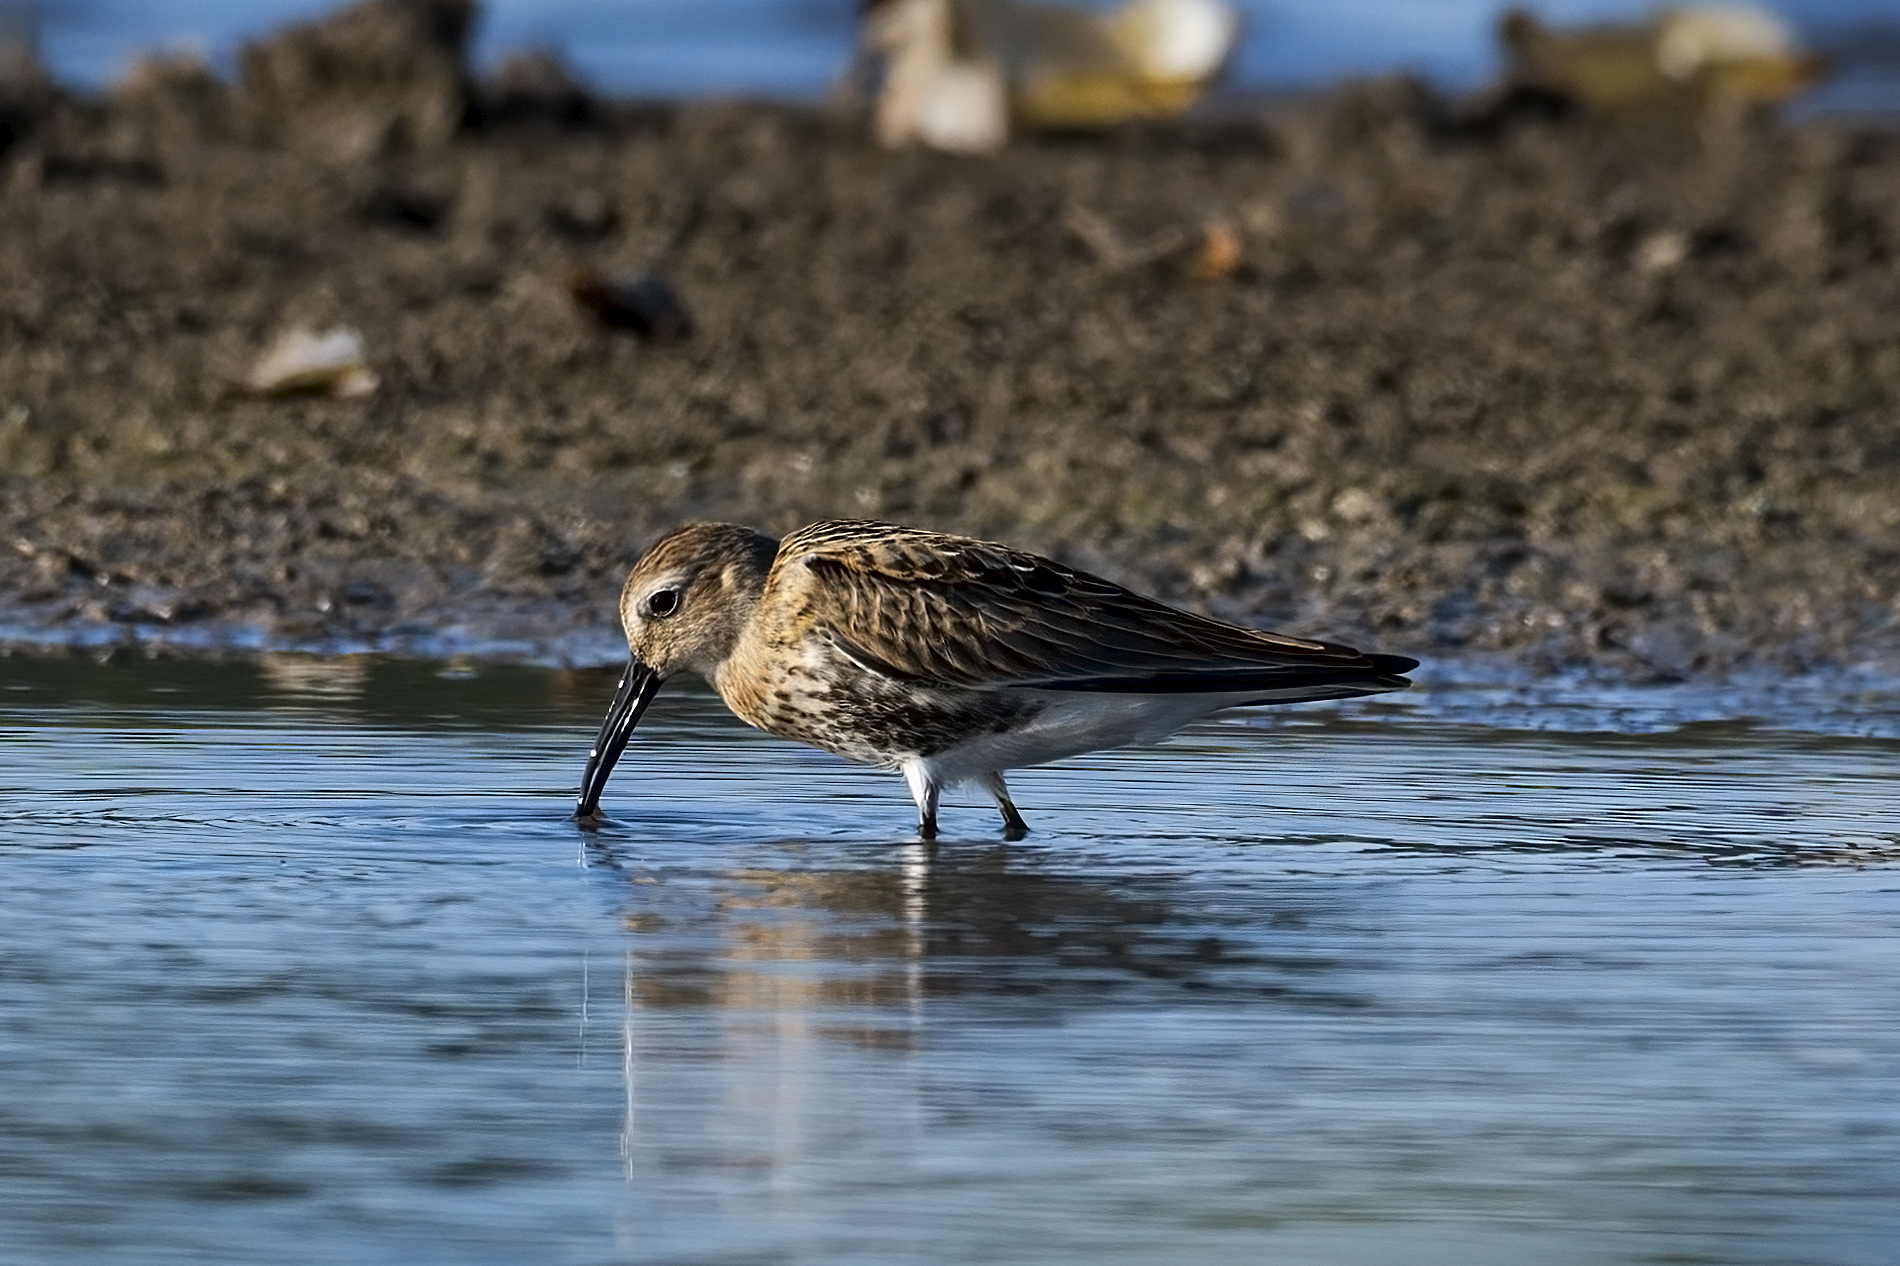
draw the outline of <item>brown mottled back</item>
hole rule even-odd
[[[866,521],[828,521],[798,531],[782,541],[760,604],[762,620],[820,627],[854,662],[897,680],[948,687],[991,689],[1016,686],[1117,691],[1216,691],[1269,683],[1277,689],[1307,680],[1375,679],[1405,671],[1413,661],[1365,655],[1350,648],[1251,630],[1166,606],[1100,578],[1023,551],[966,538]]]

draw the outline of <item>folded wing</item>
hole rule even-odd
[[[1263,699],[1326,698],[1403,688],[1415,660],[1251,630],[1173,608],[1036,555],[965,538],[858,520],[815,524],[784,540],[775,570],[780,599],[801,608],[841,652],[871,671],[914,683],[979,689],[1024,688],[1141,693],[1220,693],[1260,691]]]

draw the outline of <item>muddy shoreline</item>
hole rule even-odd
[[[1533,672],[1585,667],[1638,680],[1851,667],[1900,673],[1900,134],[1824,122],[1704,131],[1533,118],[1474,121],[1414,84],[1393,80],[1237,115],[1091,138],[1018,141],[994,161],[879,150],[843,115],[769,104],[591,105],[466,123],[444,142],[344,157],[207,123],[165,96],[69,101],[0,153],[0,635],[11,648],[144,643],[206,654],[280,647],[391,648],[589,663],[612,656],[618,579],[646,541],[678,521],[712,516],[781,531],[824,516],[879,517],[1001,538],[1247,622],[1421,655],[1505,657]],[[381,386],[361,399],[260,399],[237,386],[262,347],[293,324],[358,329]],[[576,264],[612,273],[662,269],[692,314],[692,338],[658,345],[593,322],[559,284]],[[1191,246],[1211,221],[1232,229],[1240,266],[1216,280],[1192,276]]]

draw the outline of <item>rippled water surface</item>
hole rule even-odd
[[[610,822],[587,834],[564,816],[610,678],[353,660],[221,665],[0,661],[0,1262],[29,1263],[1893,1263],[1900,1238],[1900,701],[1872,687],[1774,694],[1443,688],[1392,704],[1247,715],[1199,727],[1156,749],[1104,754],[1012,780],[1036,834],[1006,847],[974,798],[951,805],[937,850],[910,842],[902,783],[742,729],[703,694],[662,697],[609,789]]]

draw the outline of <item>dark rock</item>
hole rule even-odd
[[[150,159],[138,157],[128,158],[110,154],[57,152],[44,155],[41,160],[41,182],[46,185],[113,183],[156,189],[166,185],[163,169]]]
[[[396,597],[386,586],[374,581],[354,581],[345,586],[339,595],[343,603],[352,606],[368,606],[388,609],[396,605]]]
[[[360,212],[367,223],[421,233],[433,232],[441,225],[449,209],[450,200],[445,196],[426,190],[387,183],[374,189],[362,202]]]
[[[32,30],[25,20],[0,10],[0,154],[4,154],[16,142],[25,138],[56,104],[59,96],[57,89],[41,63]]]
[[[588,123],[596,117],[596,101],[557,54],[549,50],[532,50],[507,57],[478,88],[479,118],[484,125],[534,123],[571,127]]]
[[[650,273],[628,278],[611,278],[588,268],[571,268],[563,277],[563,284],[580,308],[608,329],[628,331],[645,340],[656,342],[674,342],[689,338],[694,330],[691,319],[675,290],[664,278]]]

